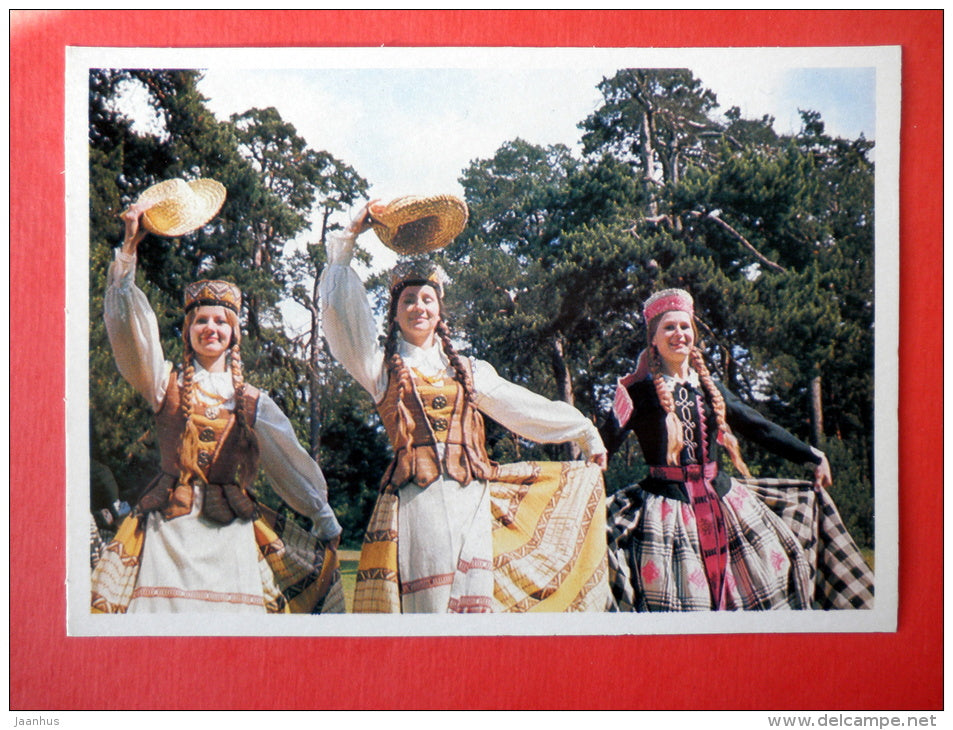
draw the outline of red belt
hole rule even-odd
[[[703,465],[695,464],[684,466],[650,466],[650,476],[660,479],[683,482],[696,481],[702,479],[712,479],[718,474],[718,467],[717,462],[709,462]]]

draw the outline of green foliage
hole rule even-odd
[[[875,545],[874,524],[874,492],[869,470],[865,467],[870,461],[872,455],[863,451],[865,444],[861,439],[850,442],[835,437],[826,441],[823,447],[828,457],[834,476],[834,483],[830,490],[832,496],[849,532],[859,546],[866,549],[873,549]]]
[[[467,229],[437,257],[449,273],[448,318],[461,351],[490,361],[504,377],[551,398],[568,400],[598,422],[607,415],[616,377],[630,371],[646,341],[639,308],[646,295],[659,288],[678,285],[692,291],[711,367],[734,391],[805,441],[822,423],[819,446],[826,449],[835,475],[834,496],[858,544],[872,546],[873,370],[873,142],[830,138],[818,113],[802,111],[802,130],[794,136],[778,135],[769,116],[748,121],[736,107],[716,118],[717,97],[686,69],[622,69],[598,85],[602,104],[580,124],[583,158],[575,157],[567,143],[540,147],[520,139],[505,141],[490,158],[473,160],[459,176],[470,211]],[[316,283],[326,264],[324,242],[346,211],[366,197],[370,184],[345,162],[308,144],[276,109],[251,109],[223,123],[214,119],[196,88],[198,71],[99,70],[90,73],[90,424],[93,455],[115,473],[121,489],[130,489],[156,466],[150,409],[117,376],[101,319],[105,272],[122,231],[115,215],[145,187],[166,177],[216,177],[229,195],[219,216],[202,230],[181,239],[148,238],[142,245],[137,279],[155,309],[168,359],[181,358],[181,288],[199,275],[232,279],[245,291],[243,356],[248,380],[268,391],[293,422],[300,440],[320,462],[347,542],[357,544],[368,518],[390,450],[369,397],[329,357],[321,337]],[[531,444],[488,421],[487,442],[491,457],[500,461],[566,457],[565,449]],[[605,479],[610,493],[643,477],[646,468],[631,438],[612,462]],[[153,130],[144,134],[119,112],[116,100],[132,84],[147,89],[153,114]],[[743,443],[746,458],[755,473],[791,475],[794,467]],[[289,335],[279,305],[294,300],[308,312],[310,327]],[[260,478],[261,498],[278,508],[281,502]],[[373,294],[382,294],[386,277],[380,273],[367,283]],[[815,413],[811,387],[819,377],[822,408]],[[287,254],[285,244],[307,232],[306,244]]]
[[[804,111],[804,130],[790,139],[774,133],[771,117],[747,121],[733,108],[722,122],[712,117],[716,97],[686,70],[625,69],[598,85],[605,103],[580,124],[585,160],[568,160],[562,147],[541,148],[518,140],[503,145],[491,159],[473,161],[460,178],[472,211],[470,226],[444,256],[453,280],[448,296],[471,351],[490,360],[504,376],[545,395],[568,400],[597,418],[605,417],[617,376],[631,370],[645,342],[639,311],[645,296],[659,288],[678,285],[693,292],[711,367],[733,390],[804,440],[812,440],[812,422],[823,420],[824,436],[842,447],[834,475],[850,498],[851,519],[866,523],[858,540],[867,540],[872,422],[873,168],[867,157],[871,144],[826,138],[818,115]],[[606,476],[610,491],[638,478],[644,468],[630,452],[615,459]],[[792,467],[745,444],[755,472],[787,474]],[[518,440],[490,428],[489,441],[499,454],[519,458],[528,452]],[[820,377],[823,411],[813,413],[811,382]]]
[[[359,402],[354,399],[348,403],[342,403],[340,410],[326,412],[327,419],[322,438],[322,453],[321,466],[328,483],[331,504],[343,528],[346,545],[356,546],[360,543],[378,492],[380,481],[391,457],[390,445],[375,413],[356,407]]]
[[[604,104],[578,126],[586,131],[582,138],[584,151],[588,154],[596,151],[607,152],[620,159],[634,162],[645,176],[655,177],[657,164],[670,173],[683,150],[696,148],[710,124],[709,113],[718,106],[716,96],[686,69],[621,69],[610,79],[606,78],[597,86],[604,96]],[[650,156],[649,149],[654,149],[659,156]]]
[[[155,311],[167,360],[181,361],[182,291],[185,284],[198,278],[225,278],[243,289],[243,360],[246,379],[270,394],[291,420],[302,443],[312,441],[317,383],[307,359],[301,358],[301,343],[289,339],[278,305],[302,279],[301,270],[284,265],[284,244],[308,228],[317,202],[322,229],[327,226],[327,211],[339,210],[366,192],[367,184],[353,169],[324,152],[313,151],[275,109],[252,109],[226,123],[217,122],[195,87],[200,74],[190,71],[98,70],[90,74],[90,434],[92,455],[115,474],[121,490],[131,498],[159,468],[151,408],[117,374],[101,317],[105,275],[123,231],[116,215],[148,185],[173,177],[213,177],[224,184],[229,194],[219,215],[203,229],[177,240],[148,236],[140,246],[137,279]],[[117,100],[131,84],[147,90],[155,127],[144,132],[123,115]],[[348,487],[331,498],[337,508],[342,496],[355,494],[357,481],[347,475],[336,478],[331,488]],[[285,509],[263,477],[255,485],[260,498],[272,507]],[[333,410],[329,428],[350,429],[348,408]],[[338,510],[347,516],[350,501]]]

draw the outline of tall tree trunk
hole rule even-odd
[[[655,174],[656,152],[654,146],[654,127],[652,111],[648,106],[644,106],[642,126],[642,137],[640,151],[641,163],[643,167],[643,179],[649,202],[648,211],[650,216],[658,215],[657,191],[655,180]]]
[[[821,376],[817,375],[811,380],[811,398],[812,420],[812,444],[817,447],[822,443],[823,435],[822,383]]]
[[[565,360],[564,345],[564,339],[561,333],[557,333],[553,338],[552,345],[552,363],[554,375],[557,385],[558,398],[572,405],[574,402],[572,388],[571,375]]]
[[[552,366],[557,385],[558,398],[572,406],[574,402],[571,374],[565,359],[564,346],[564,339],[561,333],[556,333],[553,338],[552,357]],[[568,444],[571,458],[576,460],[580,455],[580,448],[574,443]]]
[[[249,334],[252,338],[259,338],[261,333],[261,329],[259,317],[259,297],[253,293],[246,292],[242,292],[242,299],[247,311],[245,323]]]
[[[322,414],[320,399],[321,388],[319,362],[322,346],[320,330],[319,287],[323,266],[316,264],[310,301],[300,303],[305,304],[310,314],[310,341],[308,351],[309,420],[309,453],[316,462],[320,463],[319,456],[321,446]],[[325,247],[331,208],[324,206],[321,218],[320,246]]]

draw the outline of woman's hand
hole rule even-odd
[[[832,486],[832,475],[829,463],[825,454],[821,454],[822,461],[814,468],[814,483],[815,487],[821,487],[826,489]]]
[[[356,237],[371,227],[370,210],[371,206],[377,203],[378,199],[370,201],[360,208],[358,212],[348,226],[346,232],[351,236]]]
[[[328,549],[336,551],[339,547],[341,539],[341,533],[332,538],[327,541],[327,547]]]
[[[598,454],[594,454],[587,459],[587,464],[599,466],[599,468],[603,471],[607,470],[608,461],[608,457],[606,452]]]
[[[130,255],[136,255],[139,243],[145,238],[147,231],[141,224],[141,216],[151,206],[145,205],[133,204],[120,214],[120,218],[124,221],[124,238],[122,248],[123,253]]]

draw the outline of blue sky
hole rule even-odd
[[[274,106],[315,149],[324,149],[353,167],[371,183],[370,197],[388,200],[404,194],[463,194],[457,179],[472,160],[491,157],[504,142],[520,137],[539,146],[561,143],[577,150],[582,131],[577,126],[603,101],[596,84],[625,67],[685,67],[717,94],[720,112],[737,105],[747,119],[773,115],[777,132],[795,132],[800,126],[799,108],[819,111],[829,134],[853,138],[861,134],[875,140],[875,67],[861,49],[671,49],[664,51],[624,49],[313,49],[314,57],[297,48],[281,52],[245,49],[225,63],[215,55],[208,64],[194,63],[205,75],[199,87],[213,112],[221,118],[256,107]],[[397,258],[370,234],[360,240],[373,256],[375,269],[391,266]],[[299,314],[291,306],[285,316],[294,330]],[[308,231],[288,246],[293,248],[315,237]]]
[[[876,77],[874,68],[815,68],[793,69],[786,73],[778,97],[779,108],[788,113],[799,106],[820,111],[829,131],[853,138],[862,133],[869,139],[873,139],[875,131],[875,91]]]
[[[574,148],[581,137],[577,124],[598,107],[602,98],[595,86],[606,76],[611,77],[620,66],[602,64],[593,66],[480,68],[365,68],[259,69],[208,68],[200,87],[213,111],[221,118],[254,107],[274,106],[314,148],[324,149],[348,163],[372,183],[371,195],[387,199],[405,194],[460,193],[457,177],[472,160],[491,156],[503,142],[519,137],[540,145],[562,143]],[[775,65],[699,63],[687,66],[718,96],[721,112],[736,104],[748,116],[775,115],[778,132],[796,131],[800,123],[798,108],[819,110],[829,132],[839,136],[875,138],[874,68],[786,68]]]

